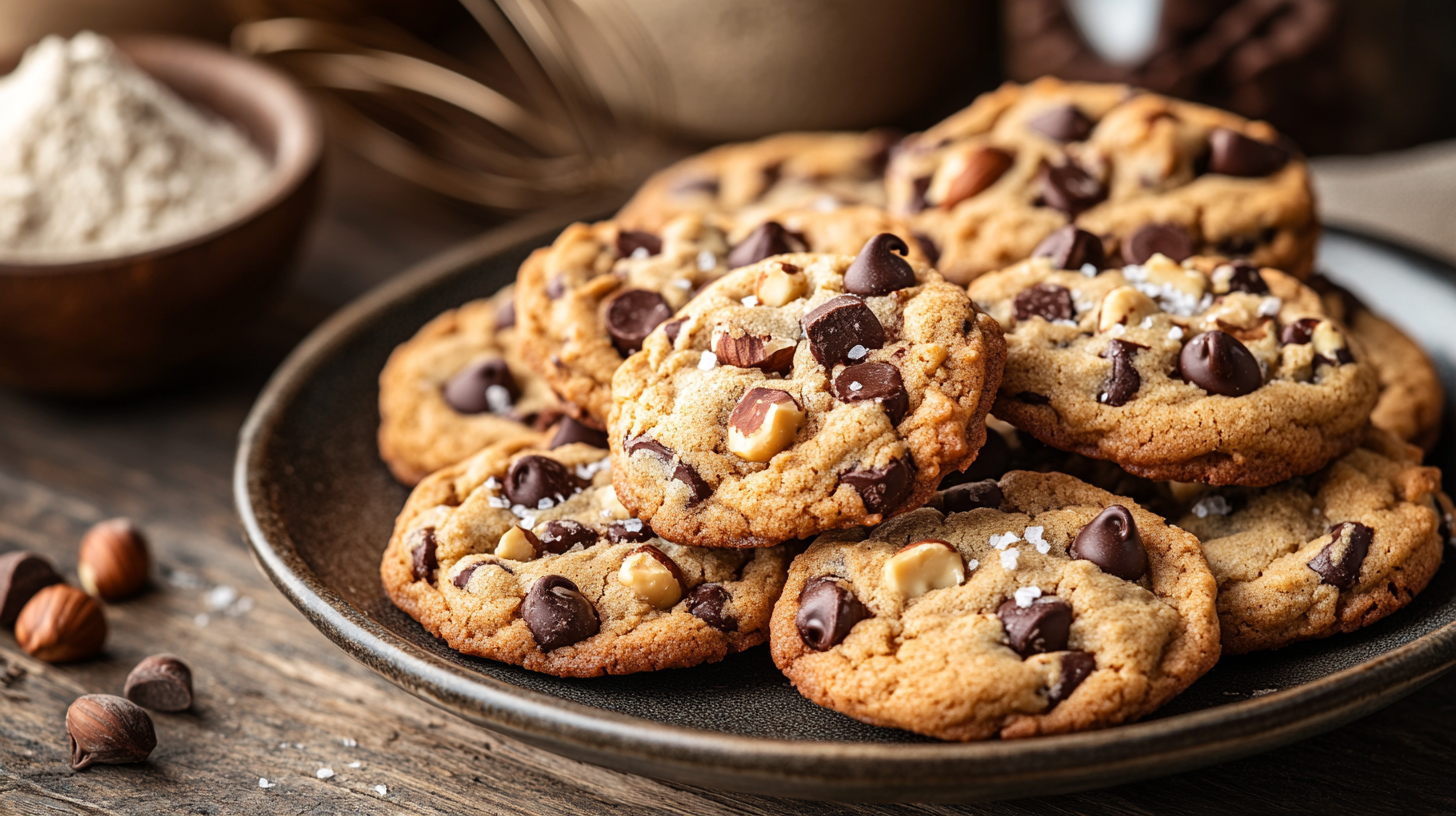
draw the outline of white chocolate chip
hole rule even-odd
[[[885,562],[884,573],[886,582],[907,598],[919,597],[932,590],[956,586],[964,581],[965,569],[960,554],[949,543],[939,540],[927,540],[905,546]]]

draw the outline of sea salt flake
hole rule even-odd
[[[195,627],[203,628],[209,625],[210,621],[210,617],[204,613],[198,613],[193,619]]]
[[[1144,318],[1139,325],[1139,328],[1144,329],[1148,329],[1152,328],[1153,322],[1153,318],[1150,316]]]
[[[372,788],[378,795],[382,797],[387,795],[388,789],[385,785],[379,784],[381,785],[376,785]]]
[[[847,353],[848,358],[852,360],[860,360],[867,356],[868,350],[865,346],[856,344]]]
[[[219,585],[211,590],[207,596],[207,603],[212,610],[219,611],[227,608],[238,598],[238,592],[234,587],[226,585]]]
[[[1096,277],[1098,273],[1098,270],[1096,266],[1090,263],[1086,263],[1081,266],[1079,271],[1085,276],[1092,278]]]
[[[490,411],[494,414],[501,415],[510,413],[514,407],[509,390],[502,385],[494,384],[487,387],[485,393],[486,401]]]
[[[713,369],[717,364],[717,357],[712,351],[703,351],[698,364],[698,368],[705,371]]]
[[[1029,586],[1016,589],[1013,594],[1017,607],[1022,608],[1029,608],[1036,599],[1042,596],[1042,590],[1036,586]]]
[[[495,476],[490,476],[484,483],[484,487],[491,489],[497,489],[501,487],[501,483]]]
[[[556,502],[549,497],[542,497],[537,504],[536,509],[541,510],[549,509],[554,506]]]
[[[1126,329],[1125,325],[1121,324],[1115,324],[1109,329],[1108,334],[1112,337],[1116,338],[1120,337],[1125,333]]]
[[[340,744],[345,747],[357,747],[357,741],[351,738],[344,737],[339,739]]]
[[[1270,296],[1263,299],[1260,304],[1257,312],[1260,317],[1272,317],[1277,315],[1282,307],[1282,299]]]
[[[716,267],[717,263],[716,255],[708,250],[701,250],[697,256],[696,261],[697,267],[699,271],[706,272],[711,271]],[[688,284],[683,288],[691,288],[691,282],[686,280],[681,280],[677,285]]]
[[[627,531],[635,533],[643,530],[643,522],[639,519],[634,519],[623,520],[623,526]]]
[[[754,295],[750,295],[741,299],[742,304],[747,307],[753,307],[759,304],[759,299]]]
[[[1007,532],[990,536],[989,542],[992,547],[998,550],[1003,550],[1007,545],[1020,540],[1020,536],[1013,532],[1007,530]]]
[[[258,780],[258,787],[265,789],[271,788],[276,786],[276,783],[270,781],[266,778],[260,777]]]
[[[638,246],[630,255],[630,258],[634,260],[642,260],[651,257],[651,256],[647,248]]]
[[[971,572],[975,571],[979,566],[979,559],[970,559],[966,561],[966,571]]]
[[[1184,331],[1182,327],[1176,325],[1171,327],[1167,335],[1170,340],[1178,341],[1184,337]]]
[[[854,381],[849,384],[850,391],[855,392],[862,390],[863,386],[860,382]]]
[[[354,761],[349,763],[348,762],[348,767],[353,768],[362,768],[363,763],[359,761]]]
[[[1008,570],[1015,570],[1018,566],[1019,551],[1015,548],[1010,548],[1001,552],[1000,558],[1003,569]]]
[[[316,777],[322,780],[332,778],[336,773],[330,768],[325,767],[317,770],[316,773]]]
[[[505,498],[496,496],[492,496],[487,498],[488,505],[493,508],[504,509],[508,509],[510,506],[510,502]]]
[[[1044,526],[1032,526],[1026,528],[1024,532],[1025,540],[1034,545],[1038,553],[1043,554],[1047,554],[1050,549],[1050,544],[1043,539]]]
[[[1224,516],[1229,514],[1233,508],[1226,498],[1220,495],[1215,494],[1202,497],[1193,507],[1193,513],[1200,518],[1205,518],[1211,515]]]

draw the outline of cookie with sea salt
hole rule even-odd
[[[911,218],[912,225],[939,249],[939,267],[948,279],[962,282],[1031,256],[1055,231],[1072,224],[1093,235],[1095,252],[1119,264],[1142,262],[1156,250],[1179,261],[1198,253],[1242,257],[1255,265],[1281,268],[1301,278],[1310,274],[1319,230],[1307,164],[1294,148],[1265,122],[1252,122],[1226,112],[1114,84],[1069,83],[1045,77],[1026,85],[1006,84],[923,133],[909,136],[895,150],[885,178],[892,212]]]
[[[712,662],[765,641],[772,606],[781,589],[791,555],[783,547],[746,551],[684,547],[658,538],[614,498],[610,464],[602,450],[578,442],[547,451],[519,440],[501,443],[425,479],[415,489],[401,513],[380,567],[383,584],[392,602],[456,650],[562,677],[588,677],[676,668]]]
[[[434,471],[460,461],[494,443],[517,438],[533,438],[545,432],[540,444],[556,438],[580,441],[587,430],[569,422],[563,429],[560,408],[547,383],[524,362],[516,348],[513,290],[509,286],[491,298],[476,300],[437,316],[393,352],[380,375],[378,443],[382,457],[398,480],[412,485]]]
[[[1009,357],[993,413],[1052,447],[1114,462],[1129,472],[1149,479],[1214,484],[1268,485],[1314,471],[1358,445],[1379,392],[1376,377],[1358,340],[1327,314],[1317,293],[1288,274],[1221,259],[1197,257],[1178,264],[1158,253],[1144,264],[1100,270],[1088,262],[1078,271],[1059,269],[1054,258],[1035,258],[978,279],[969,286],[972,299],[998,319],[1006,332]]]
[[[1092,729],[1134,720],[1155,710],[1212,668],[1220,653],[1214,582],[1194,538],[1132,502],[1061,474],[1012,472],[999,479],[954,487],[940,498],[941,510],[922,508],[873,528],[825,534],[793,562],[772,622],[771,647],[774,660],[801,693],[816,703],[868,723],[904,729],[946,740],[1025,737]]]
[[[1379,620],[1410,603],[1431,579],[1441,562],[1445,544],[1439,470],[1421,466],[1421,451],[1380,430],[1372,430],[1363,445],[1315,474],[1266,489],[1220,488],[1203,494],[1178,524],[1200,539],[1204,554],[1218,584],[1218,610],[1225,652],[1234,654],[1279,648],[1293,642],[1354,631]]]
[[[665,538],[704,547],[761,547],[841,527],[875,523],[925,504],[944,474],[971,464],[984,440],[984,417],[1001,371],[1005,347],[996,322],[977,310],[961,288],[904,259],[908,243],[891,233],[871,237],[858,255],[784,254],[732,272],[700,293],[690,304],[648,337],[641,352],[624,362],[612,381],[615,404],[609,429],[618,497]]]

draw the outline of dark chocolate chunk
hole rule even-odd
[[[1106,264],[1105,252],[1101,239],[1091,233],[1070,224],[1060,228],[1041,241],[1033,251],[1032,257],[1049,257],[1055,268],[1065,270],[1079,270],[1088,263],[1100,269]]]
[[[738,628],[738,622],[734,616],[724,609],[731,599],[730,593],[719,583],[705,583],[694,588],[686,597],[687,609],[689,613],[703,621],[709,626],[722,632],[735,632]]]
[[[802,325],[809,340],[811,353],[819,363],[827,368],[840,364],[851,364],[863,361],[864,354],[852,358],[850,352],[858,347],[865,351],[882,348],[886,340],[884,328],[864,301],[853,295],[842,295],[831,299],[813,309],[802,318]]]
[[[1038,405],[1049,405],[1050,399],[1048,396],[1028,391],[1021,391],[1014,395],[1016,400],[1027,404]]]
[[[1075,313],[1071,293],[1064,287],[1049,283],[1040,283],[1021,291],[1015,296],[1013,304],[1017,320],[1028,320],[1035,316],[1049,321],[1073,319]]]
[[[745,239],[730,250],[727,259],[727,266],[732,269],[749,265],[775,255],[804,252],[808,249],[807,242],[801,234],[787,230],[777,221],[767,221],[755,228]]]
[[[629,456],[640,451],[644,451],[660,457],[665,460],[669,460],[675,455],[672,450],[650,436],[644,434],[624,439],[624,449]]]
[[[497,310],[494,318],[495,322],[494,329],[498,331],[508,328],[514,327],[516,322],[516,315],[514,298],[508,298]]]
[[[1284,326],[1280,334],[1280,342],[1285,345],[1304,345],[1311,341],[1314,329],[1321,321],[1317,318],[1303,318]]]
[[[928,205],[925,197],[932,180],[931,175],[913,179],[911,183],[911,195],[906,207],[907,213],[912,214],[923,211]]]
[[[846,292],[862,296],[880,296],[916,285],[916,278],[913,269],[903,256],[908,255],[908,247],[904,240],[892,233],[881,233],[869,239],[844,274],[843,282]]]
[[[551,450],[571,443],[584,443],[594,447],[604,449],[609,448],[605,432],[593,428],[569,416],[563,416],[549,444]]]
[[[446,403],[455,411],[462,414],[477,414],[487,412],[507,414],[521,394],[520,388],[504,360],[498,358],[477,361],[451,377],[442,387],[442,395]]]
[[[557,554],[563,553],[579,544],[585,548],[595,545],[600,537],[594,530],[579,522],[568,519],[557,519],[547,523],[539,539],[546,552]]]
[[[1101,356],[1112,361],[1112,371],[1101,401],[1109,406],[1120,407],[1135,397],[1141,385],[1141,379],[1133,361],[1137,351],[1146,347],[1139,344],[1113,338]]]
[[[1084,651],[1069,651],[1061,656],[1059,677],[1048,693],[1049,702],[1052,707],[1068,698],[1083,681],[1097,668],[1095,655]]]
[[[856,490],[869,513],[876,514],[891,512],[901,504],[912,492],[916,469],[913,463],[900,459],[893,459],[884,468],[872,469],[857,469],[841,475],[841,482],[849,484]]]
[[[614,346],[624,358],[640,350],[644,340],[657,326],[672,317],[672,310],[664,298],[657,292],[639,289],[629,289],[613,297],[606,309],[605,318],[608,332]]]
[[[944,197],[939,205],[942,209],[949,210],[962,201],[975,196],[995,183],[1014,163],[1014,155],[996,147],[983,147],[970,154],[962,171],[947,186]]]
[[[1069,162],[1059,165],[1043,164],[1038,173],[1038,186],[1040,190],[1039,204],[1053,208],[1073,218],[1104,200],[1107,194],[1105,186],[1076,164]]]
[[[832,390],[838,401],[849,403],[865,400],[879,400],[893,425],[898,425],[909,410],[909,398],[899,370],[891,364],[876,362],[847,366],[833,379]]]
[[[1344,522],[1333,525],[1329,530],[1332,540],[1307,565],[1320,575],[1322,583],[1329,584],[1343,590],[1351,588],[1357,583],[1360,570],[1373,540],[1373,529],[1359,522]]]
[[[412,577],[414,581],[428,580],[433,585],[434,575],[438,567],[437,553],[437,544],[434,527],[425,527],[412,532],[409,537],[412,569]]]
[[[1238,339],[1222,331],[1212,330],[1195,336],[1186,343],[1179,356],[1179,370],[1185,380],[1213,394],[1235,397],[1250,393],[1262,386],[1262,372],[1256,359]]]
[[[569,283],[565,273],[558,273],[549,280],[546,287],[546,292],[549,298],[553,300],[558,299],[566,293]]]
[[[1004,498],[998,483],[993,479],[955,485],[941,492],[942,511],[946,513],[966,512],[977,508],[1000,508]]]
[[[1010,648],[1024,658],[1034,654],[1064,650],[1067,646],[1073,614],[1072,606],[1054,596],[1045,596],[1035,600],[1028,607],[1020,607],[1014,599],[1007,600],[998,607],[997,614],[1005,630]]]
[[[698,504],[712,494],[712,487],[704,480],[692,466],[684,462],[679,462],[673,472],[672,479],[682,483],[688,487],[688,497],[685,505],[690,507]]]
[[[528,592],[522,606],[522,617],[540,648],[547,652],[576,643],[598,633],[600,624],[594,607],[573,582],[561,575],[547,575],[538,580]]]
[[[654,531],[645,523],[638,519],[630,519],[622,521],[616,521],[608,525],[607,538],[613,544],[645,542],[655,537]]]
[[[687,318],[679,318],[662,324],[663,330],[665,334],[671,343],[675,344],[680,333],[682,326],[687,322]]]
[[[1262,295],[1269,293],[1269,288],[1256,267],[1247,261],[1235,260],[1228,265],[1233,269],[1228,281],[1229,291]]]
[[[1092,130],[1093,121],[1075,105],[1067,104],[1049,109],[1027,119],[1026,124],[1032,130],[1052,140],[1065,143],[1085,140]]]
[[[1191,238],[1185,228],[1177,224],[1167,223],[1150,223],[1142,226],[1123,239],[1121,248],[1123,259],[1126,263],[1142,264],[1148,261],[1155,253],[1160,253],[1177,262],[1181,262],[1194,254]]]
[[[1134,582],[1148,571],[1148,561],[1146,551],[1131,513],[1122,505],[1113,505],[1107,508],[1078,532],[1070,548],[1071,558],[1078,560],[1088,560],[1108,574]]]
[[[799,596],[799,609],[795,618],[796,627],[804,644],[812,650],[825,651],[842,642],[856,623],[874,616],[855,596],[853,592],[845,588],[832,576],[818,576],[807,581]]]
[[[506,498],[514,505],[521,505],[529,509],[544,509],[566,500],[586,486],[587,482],[579,477],[564,464],[544,456],[529,455],[518,458],[509,468],[505,476],[503,488]],[[543,499],[548,503],[543,506]]]
[[[1259,241],[1258,236],[1229,236],[1217,242],[1215,248],[1219,254],[1236,257],[1250,255],[1257,249]]]
[[[1289,160],[1291,153],[1283,146],[1253,139],[1233,130],[1225,128],[1216,128],[1209,134],[1209,173],[1246,177],[1267,176],[1281,169]]]
[[[616,239],[616,249],[619,257],[631,257],[639,249],[646,250],[647,256],[654,256],[660,254],[662,250],[662,242],[660,237],[649,232],[624,230],[619,232]]]
[[[14,624],[22,608],[40,590],[51,585],[64,582],[50,561],[37,553],[26,551],[19,551],[0,555],[0,625],[8,627]]]
[[[911,236],[916,242],[922,252],[927,258],[932,266],[938,264],[940,257],[940,249],[930,237],[922,233],[914,232]]]

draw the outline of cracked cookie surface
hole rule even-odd
[[[1134,720],[1158,708],[1211,668],[1219,656],[1218,622],[1214,609],[1214,583],[1194,538],[1132,502],[1064,475],[1011,472],[998,481],[974,483],[969,494],[942,496],[944,511],[925,507],[874,528],[827,533],[795,560],[773,617],[771,647],[775,661],[802,694],[818,704],[871,724],[896,727],[947,740],[1024,737],[1097,728]]]
[[[606,452],[580,443],[546,451],[519,440],[490,447],[470,459],[431,475],[417,486],[398,518],[380,567],[386,593],[397,606],[458,651],[564,677],[588,677],[675,668],[712,662],[765,641],[772,607],[782,586],[790,555],[785,547],[743,551],[684,547],[657,538],[614,499]]]
[[[1215,484],[1267,485],[1314,471],[1356,446],[1379,393],[1376,377],[1359,342],[1326,314],[1318,294],[1283,272],[1198,256],[1179,265],[1157,254],[1144,265],[1098,271],[1089,263],[1079,272],[1056,269],[1049,258],[1036,258],[974,280],[969,292],[1006,330],[1009,357],[993,414],[1054,447],[1112,461],[1133,474],[1152,479]]]
[[[891,211],[904,216],[939,249],[939,267],[949,280],[965,281],[1028,257],[1054,231],[1071,223],[1096,235],[1108,257],[1123,262],[1142,262],[1149,235],[1138,235],[1147,225],[1162,225],[1160,238],[1186,255],[1213,254],[1245,257],[1254,264],[1284,269],[1302,278],[1310,273],[1319,231],[1306,162],[1269,126],[1214,109],[1116,85],[1069,83],[1047,78],[1025,85],[1008,83],[923,133],[912,135],[897,146],[885,176]]]
[[[615,406],[609,430],[618,496],[665,538],[706,547],[758,547],[846,526],[874,523],[927,502],[942,475],[972,462],[984,439],[983,419],[999,378],[1005,351],[998,324],[975,308],[961,288],[902,258],[906,242],[889,234],[873,237],[858,255],[785,254],[733,272],[712,285],[654,333],[614,376]]]

